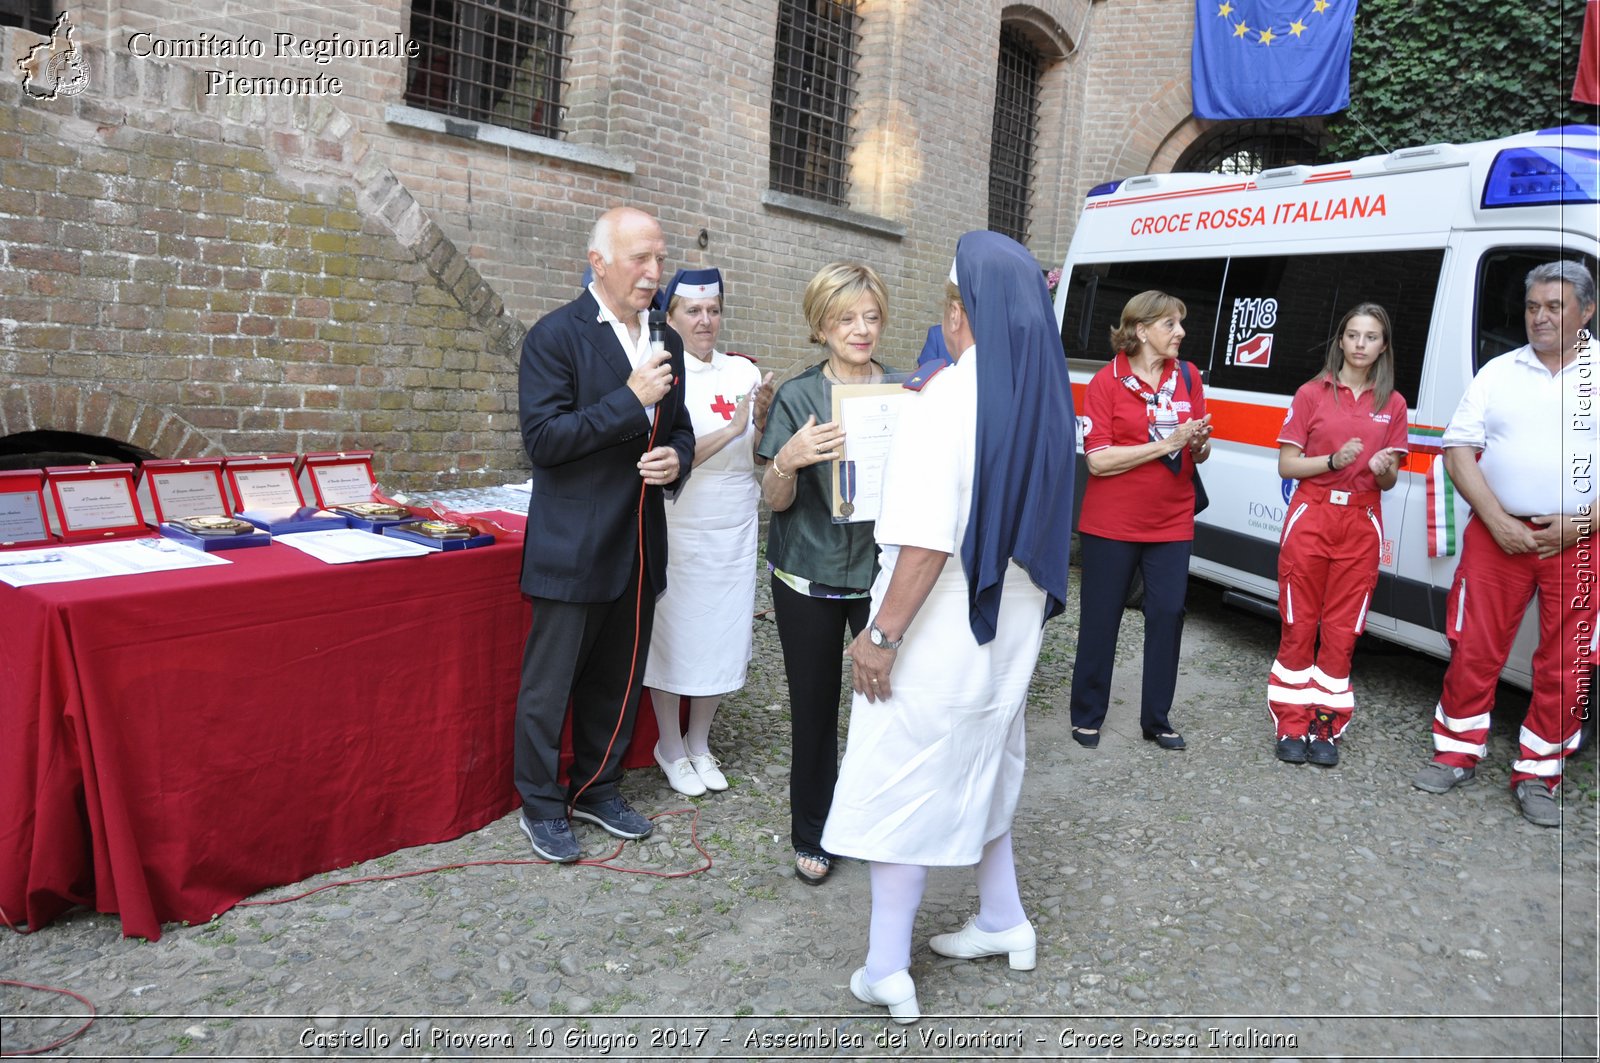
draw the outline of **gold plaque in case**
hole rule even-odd
[[[470,526],[443,520],[423,520],[397,526],[397,529],[434,539],[443,540],[470,539],[476,534]]]
[[[192,534],[209,537],[214,536],[220,537],[253,534],[256,530],[255,526],[245,521],[222,515],[203,515],[178,519],[170,522],[174,526]]]
[[[330,507],[337,512],[344,513],[365,520],[405,519],[411,516],[409,510],[399,506],[375,502],[357,502]]]

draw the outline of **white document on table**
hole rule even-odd
[[[0,552],[0,582],[19,587],[123,575],[156,572],[230,564],[228,560],[165,538],[140,538],[134,539]]]
[[[859,522],[876,521],[881,505],[882,476],[902,405],[909,393],[897,384],[873,394],[850,395],[842,387],[837,398],[838,418],[845,433],[845,460],[833,462],[830,470],[835,480],[833,496],[836,521]]]
[[[328,564],[341,564],[400,557],[424,556],[438,552],[432,548],[396,537],[386,536],[358,529],[332,529],[319,531],[304,532],[275,536],[273,542],[299,550]]]

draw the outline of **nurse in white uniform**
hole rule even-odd
[[[846,750],[822,840],[827,851],[871,861],[871,912],[866,962],[849,981],[858,1000],[885,1006],[899,1023],[921,1017],[910,969],[912,928],[930,866],[977,865],[978,911],[960,931],[934,936],[929,947],[939,955],[967,958],[1006,954],[1013,969],[1032,969],[1036,960],[1036,934],[1022,907],[1011,848],[1011,825],[1022,785],[1025,751],[1023,713],[1047,618],[1060,612],[1065,602],[1074,457],[1074,421],[1066,369],[1043,275],[1034,259],[1015,241],[990,231],[960,238],[942,324],[953,367],[924,367],[911,381],[885,469],[876,537],[882,551],[869,625],[851,644],[854,695]]]
[[[771,395],[771,373],[763,377],[749,357],[715,350],[722,323],[723,285],[718,269],[679,270],[665,290],[668,322],[682,337],[685,350],[685,401],[693,419],[696,441],[693,471],[677,496],[666,500],[668,543],[667,591],[660,597],[643,680],[651,695],[660,734],[654,755],[674,790],[689,796],[727,789],[727,781],[709,747],[710,727],[722,696],[743,686],[752,649],[752,623],[755,592],[759,486],[753,451],[761,436]],[[687,733],[681,730],[680,696],[690,703]]]

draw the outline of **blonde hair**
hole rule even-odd
[[[1140,342],[1137,335],[1137,325],[1150,325],[1174,312],[1180,320],[1186,316],[1186,307],[1182,300],[1157,290],[1149,290],[1132,297],[1123,308],[1119,325],[1111,331],[1111,343],[1113,352],[1135,353]]]
[[[816,273],[807,285],[803,295],[802,308],[810,330],[809,343],[824,344],[826,331],[849,308],[853,306],[865,295],[870,295],[877,304],[883,323],[887,325],[888,312],[887,291],[880,276],[868,265],[850,262],[834,262],[825,266]]]
[[[955,305],[960,307],[965,315],[966,309],[959,287],[956,283],[946,280],[944,288],[944,293],[946,305]]]

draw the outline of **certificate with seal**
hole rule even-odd
[[[0,548],[49,543],[53,538],[43,493],[44,476],[42,471],[34,469],[0,471]]]
[[[122,464],[52,467],[46,470],[48,484],[60,518],[62,539],[76,541],[148,534],[137,499],[135,481],[138,471],[133,464]]]
[[[311,453],[304,455],[301,482],[302,492],[308,499],[314,497],[317,505],[329,509],[368,502],[372,499],[376,483],[371,466],[373,451],[354,451],[348,452]]]
[[[899,381],[881,383],[836,385],[832,387],[832,418],[845,432],[843,453],[830,464],[831,511],[835,524],[876,521],[880,506],[882,474],[903,402],[910,395]]]
[[[154,462],[146,462],[145,479],[158,521],[172,521],[192,517],[224,514],[228,512],[221,472],[221,461],[212,461],[196,467],[184,467],[183,463],[163,462],[160,468],[153,468]]]
[[[233,471],[232,475],[239,498],[239,510],[278,509],[297,509],[303,504],[291,467],[239,469]]]

